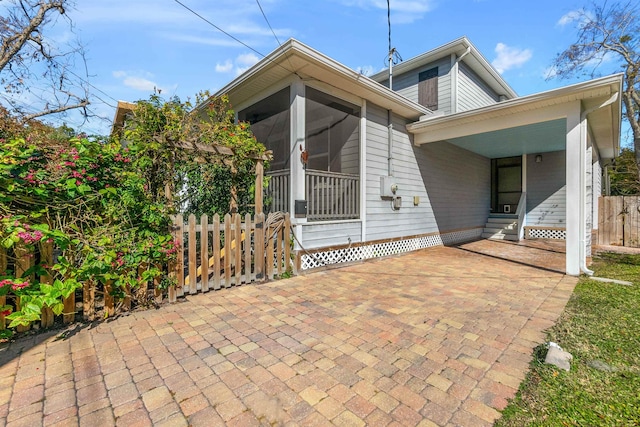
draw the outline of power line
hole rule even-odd
[[[219,31],[252,51],[265,59],[266,55],[255,49],[226,31],[221,28],[206,18],[191,8],[183,3],[179,0],[174,0],[174,1],[193,14]]]
[[[245,47],[249,49],[263,58],[267,58],[267,56],[261,52],[229,33],[224,30],[200,14],[180,1],[181,0],[174,0],[174,1],[193,14],[214,28],[235,41]],[[287,69],[284,65],[271,59],[268,61],[282,68],[287,71],[298,75],[290,61],[289,62],[291,69]],[[279,42],[276,35],[276,40]]]
[[[256,0],[256,2],[266,22],[275,38],[279,46],[281,46],[281,44],[278,38],[269,21],[261,5],[259,0]]]

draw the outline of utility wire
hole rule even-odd
[[[256,0],[256,2],[266,22],[275,38],[279,46],[281,46],[281,43],[278,38],[267,17],[261,5],[259,0]]]
[[[255,0],[267,24],[271,31],[279,46],[281,46],[281,43],[270,23],[261,5],[259,0]],[[288,53],[286,53],[287,63],[288,61],[290,68],[291,66],[291,71],[295,69],[292,64]],[[297,73],[298,72],[293,71],[293,72],[300,77]]]
[[[193,14],[222,33],[254,52],[264,58],[266,55],[255,49],[218,26],[188,6],[183,3],[179,0],[174,0],[174,1]]]
[[[266,58],[266,55],[247,44],[231,34],[227,32],[203,16],[179,0],[174,0],[174,1],[193,14],[214,28],[235,41],[245,47],[249,49],[263,58]],[[291,72],[297,75],[297,73],[294,68],[290,62],[291,69],[288,69],[283,65],[278,62],[272,60],[268,61],[280,67],[289,72]]]

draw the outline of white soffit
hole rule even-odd
[[[622,83],[622,75],[614,75],[598,79],[524,97],[509,100],[477,109],[439,117],[424,117],[419,121],[407,125],[407,129],[415,135],[414,141],[416,145],[458,138],[554,120],[566,118],[569,106],[576,101],[581,101],[583,111],[587,111],[611,98],[616,93],[620,94]],[[619,147],[621,108],[620,96],[608,106],[593,110],[587,117],[596,142],[603,156],[609,158],[615,156]]]

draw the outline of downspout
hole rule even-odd
[[[456,59],[455,63],[459,63],[463,58],[471,52],[471,46],[469,46],[466,50],[461,56]]]
[[[582,112],[580,119],[581,136],[580,137],[580,165],[579,169],[580,173],[580,223],[580,229],[581,235],[579,252],[580,254],[580,270],[585,274],[591,276],[595,273],[586,266],[586,245],[587,241],[586,218],[586,168],[586,141],[587,135],[586,122],[587,116],[593,112],[612,104],[618,100],[619,93],[615,92],[612,96],[603,103]]]
[[[393,176],[393,123],[392,110],[387,110],[388,130],[388,176]]]

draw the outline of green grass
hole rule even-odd
[[[592,267],[597,276],[634,282],[633,286],[597,282],[584,277],[580,280],[563,314],[556,325],[547,332],[547,340],[556,342],[574,357],[569,373],[544,364],[546,349],[542,346],[538,347],[528,375],[515,398],[503,412],[503,417],[494,425],[502,426],[640,426],[640,255],[603,254],[595,260]],[[590,367],[589,362],[598,360],[614,368],[614,372],[605,372]]]

